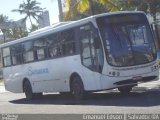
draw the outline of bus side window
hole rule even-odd
[[[16,45],[11,46],[10,50],[11,49],[12,63],[14,65],[20,64],[23,63],[22,54],[23,48],[22,50],[22,45],[21,44],[18,44]]]
[[[23,58],[24,62],[29,62],[34,61],[34,57],[33,46],[33,42],[32,41],[28,41],[22,44],[23,46]]]
[[[61,33],[61,41],[63,53],[64,56],[69,55],[71,55],[75,53],[75,45],[74,38],[75,40],[74,35],[74,30],[72,29],[68,29],[70,30],[66,30]]]
[[[47,38],[40,38],[34,42],[34,45],[35,57],[36,60],[42,60],[46,58],[47,58],[47,52],[46,51],[47,47],[46,49],[47,45]]]
[[[52,58],[57,57],[58,57],[62,56],[62,52],[61,45],[57,43],[58,44],[54,44],[50,45],[49,49],[49,53],[50,57],[54,57]]]
[[[4,47],[2,51],[4,52],[2,52],[3,56],[3,62],[4,66],[10,66],[11,64],[11,59],[10,52],[10,48],[8,47],[5,48]]]
[[[62,48],[60,42],[58,33],[55,33],[49,36],[48,37],[48,54],[49,58],[53,58],[60,57],[62,54]]]

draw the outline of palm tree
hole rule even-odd
[[[81,13],[87,13],[89,15],[94,15],[100,13],[102,13],[102,11],[106,12],[107,11],[117,11],[121,9],[115,4],[114,5],[114,0],[77,0],[75,3],[75,0],[74,1],[73,3],[73,0],[66,0],[66,6],[68,7],[69,11],[66,16],[68,17],[69,16],[75,16],[77,12],[77,11]]]
[[[41,4],[35,0],[27,0],[27,2],[23,1],[23,3],[19,5],[19,8],[17,9],[12,10],[12,12],[17,12],[21,14],[21,15],[25,15],[24,20],[25,23],[28,18],[31,24],[32,27],[33,25],[32,18],[38,22],[38,17],[40,16],[40,12],[41,14],[45,8],[41,8],[39,5]]]

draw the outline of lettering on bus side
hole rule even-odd
[[[47,68],[33,69],[32,67],[28,67],[28,75],[30,76],[44,74],[48,74],[49,73],[49,69]]]

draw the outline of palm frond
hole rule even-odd
[[[38,24],[38,16],[39,18],[38,14],[37,16],[33,15],[35,16],[32,16],[36,21]]]
[[[86,11],[90,8],[90,5],[88,0],[78,0],[80,1],[76,3],[78,3],[77,6],[77,10],[81,12],[82,13]]]
[[[116,11],[120,11],[121,8],[117,5],[115,4],[116,2],[114,4],[114,0],[96,0],[96,2],[98,2],[102,4],[103,5],[105,5],[107,9],[111,12]]]
[[[68,9],[70,9],[71,5],[71,0],[66,0],[66,3],[65,4]]]

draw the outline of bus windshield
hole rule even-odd
[[[150,27],[146,18],[144,14],[127,14],[123,15],[118,15],[101,17],[97,19],[97,23],[99,27],[103,41],[105,49],[107,59],[108,63],[114,66],[128,66],[144,64],[152,61],[156,59],[156,51],[154,42]]]

